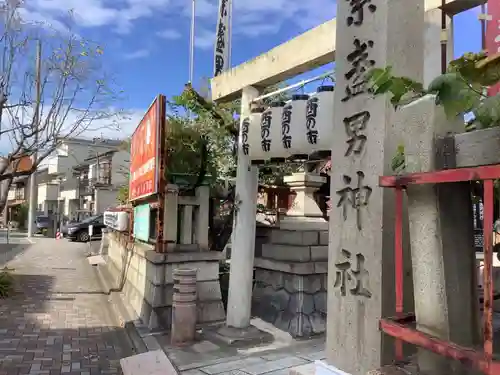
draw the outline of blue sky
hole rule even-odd
[[[169,96],[179,94],[188,79],[189,34],[191,1],[185,0],[28,0],[28,15],[34,19],[45,20],[55,26],[68,10],[73,9],[78,31],[82,36],[99,42],[104,48],[104,57],[107,69],[113,73],[119,85],[125,91],[126,97],[120,106],[137,114],[136,119],[159,92]],[[234,0],[233,66],[246,61],[299,34],[334,17],[336,9],[335,0]],[[197,0],[197,22],[194,84],[198,86],[211,75],[217,6],[217,0]],[[480,47],[480,24],[477,19],[478,9],[455,16],[455,56],[468,51],[478,51]]]

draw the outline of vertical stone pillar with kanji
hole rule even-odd
[[[384,336],[379,327],[380,318],[394,314],[394,192],[380,188],[378,184],[379,176],[391,173],[391,160],[396,151],[403,129],[395,129],[390,122],[395,110],[386,96],[374,97],[369,93],[366,75],[373,67],[393,66],[393,73],[422,81],[424,62],[424,0],[338,0],[337,5],[337,25],[336,60],[336,85],[332,153],[331,190],[332,208],[329,222],[327,360],[322,366],[322,371],[339,374],[339,370],[354,375],[364,375],[369,371],[392,359],[392,340]]]

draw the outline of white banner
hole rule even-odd
[[[216,30],[216,39],[214,51],[214,77],[217,76],[229,68],[230,47],[229,42],[230,42],[229,37],[230,29],[229,31],[230,3],[231,0],[219,0],[219,8],[217,25]]]

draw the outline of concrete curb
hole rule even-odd
[[[102,287],[104,293],[109,296],[108,300],[109,300],[113,314],[120,320],[131,343],[136,355],[150,351],[163,350],[154,336],[146,326],[144,326],[140,320],[134,318],[134,314],[130,312],[123,302],[118,291],[113,291],[110,281],[110,277],[105,267],[101,266],[94,266],[98,281]]]

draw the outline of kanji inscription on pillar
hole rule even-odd
[[[356,174],[357,181],[354,187],[351,185],[353,178],[347,175],[342,176],[345,187],[335,192],[340,196],[337,207],[342,209],[342,213],[344,220],[347,220],[349,211],[354,211],[356,216],[356,225],[358,230],[362,230],[361,209],[364,207],[368,206],[371,194],[373,190],[370,186],[364,185],[363,186],[364,172],[358,171]]]
[[[334,288],[339,290],[342,296],[346,296],[348,291],[352,295],[371,298],[372,294],[367,287],[369,280],[369,272],[364,268],[365,258],[361,253],[357,253],[353,258],[353,253],[343,248],[341,251],[340,257],[335,264],[336,270]]]
[[[362,375],[381,366],[391,353],[385,344],[385,334],[379,330],[379,319],[390,316],[394,292],[385,281],[392,278],[393,266],[387,252],[392,253],[394,244],[393,233],[387,230],[387,224],[393,222],[394,198],[379,185],[380,177],[389,174],[393,150],[401,138],[402,129],[394,124],[394,109],[386,95],[373,96],[370,79],[372,69],[390,66],[399,74],[419,80],[424,76],[424,36],[426,0],[399,1],[393,0],[337,0],[336,5],[337,15],[336,32],[337,38],[335,55],[336,73],[331,149],[332,169],[330,178],[332,207],[329,217],[328,305],[327,362],[335,371],[356,375]]]
[[[376,5],[372,4],[372,0],[347,0],[351,8],[350,11],[351,15],[347,17],[347,25],[350,26],[354,25],[357,26],[361,26],[364,21],[365,10],[367,10],[371,13],[375,13],[377,9]]]
[[[350,68],[345,75],[345,78],[347,82],[345,89],[345,95],[342,100],[344,103],[350,99],[366,92],[367,80],[366,76],[369,70],[375,66],[375,60],[369,58],[369,52],[375,45],[373,41],[371,40],[364,41],[357,38],[353,41],[354,48],[352,52],[347,56],[347,60],[350,64]]]
[[[344,118],[344,124],[346,133],[348,137],[346,142],[348,146],[344,156],[349,156],[353,153],[357,155],[361,154],[364,148],[367,138],[366,134],[364,132],[366,128],[368,122],[371,116],[368,111],[363,111],[353,115],[349,117]]]

